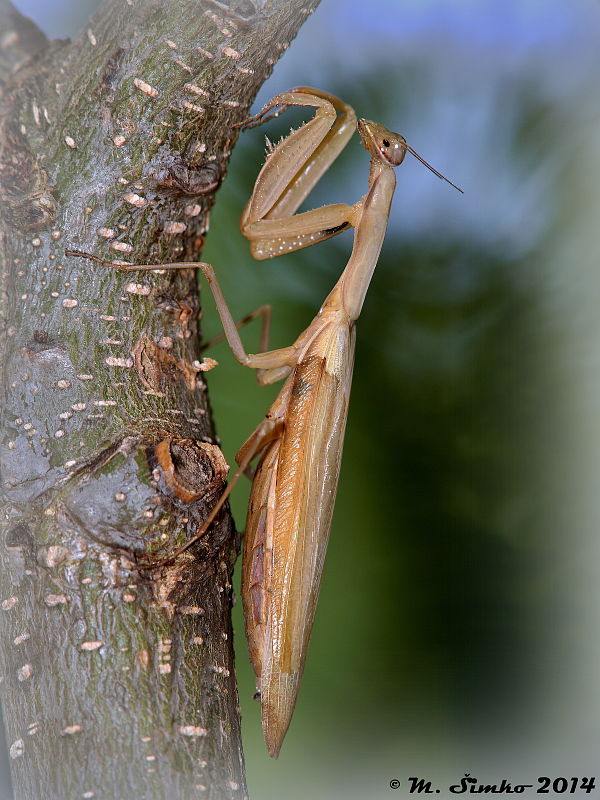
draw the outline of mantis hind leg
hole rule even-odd
[[[282,423],[280,419],[264,419],[249,438],[236,457],[238,468],[196,534],[183,545],[165,558],[153,563],[151,567],[160,567],[170,563],[205,535],[220,512],[232,491],[242,475],[247,473],[253,460],[262,452],[269,443],[275,440],[281,435]]]

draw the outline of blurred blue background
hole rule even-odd
[[[500,777],[532,784],[539,777],[590,775],[597,769],[600,733],[597,564],[600,479],[598,261],[600,146],[600,4],[586,0],[323,0],[262,90],[255,107],[292,85],[314,85],[345,98],[359,113],[402,133],[415,149],[466,192],[463,197],[408,156],[397,172],[398,186],[387,239],[358,327],[356,367],[339,494],[312,642],[297,709],[278,762],[265,756],[239,604],[235,608],[237,662],[250,795],[254,800],[406,797],[408,776],[422,776],[445,788],[468,772],[487,784]],[[301,118],[292,111],[265,127],[244,133],[233,154],[228,178],[220,191],[203,257],[215,264],[234,313],[239,316],[268,301],[274,305],[273,346],[287,346],[310,321],[349,257],[352,233],[272,262],[253,263],[237,222],[263,159],[265,132],[273,142]],[[262,417],[277,387],[261,389],[220,344],[211,354],[221,365],[208,376],[218,429],[228,460]],[[353,141],[305,205],[355,201],[365,192],[369,157]],[[21,1],[16,4],[54,37],[77,34],[94,3]],[[242,529],[249,487],[242,488],[232,502],[238,526]],[[206,292],[206,335],[220,328]],[[258,333],[249,329],[244,335],[252,350]]]

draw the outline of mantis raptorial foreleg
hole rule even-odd
[[[292,715],[308,647],[335,498],[352,375],[355,328],[383,242],[395,185],[394,169],[409,151],[442,179],[448,181],[409,147],[404,138],[379,124],[363,119],[356,121],[353,110],[339,99],[320,91],[303,87],[276,96],[249,124],[262,119],[273,107],[294,105],[316,107],[315,117],[281,141],[271,152],[256,181],[254,190],[242,216],[241,227],[256,258],[263,259],[304,247],[335,235],[351,225],[355,230],[352,253],[340,277],[311,324],[289,347],[247,355],[211,264],[190,262],[129,267],[94,258],[99,263],[125,270],[198,268],[209,283],[229,346],[240,364],[256,369],[260,384],[288,377],[265,417],[236,455],[239,468],[197,534],[168,558],[172,560],[206,533],[238,479],[255,457],[261,455],[253,482],[244,543],[242,593],[250,654],[260,691],[264,737],[270,754],[277,756]],[[371,158],[367,193],[353,205],[337,204],[294,215],[295,211],[349,139],[355,126]]]
[[[356,127],[356,115],[351,107],[329,94],[303,86],[275,96],[264,109],[245,123],[254,123],[275,107],[301,106],[316,107],[316,112],[314,117],[282,140],[269,155],[257,178],[252,195],[242,214],[240,225],[242,232],[250,241],[251,252],[256,259],[261,260],[305,247],[336,235],[347,228],[356,224],[356,207],[344,204],[335,204],[297,214],[296,210],[348,142]]]

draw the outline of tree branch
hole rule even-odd
[[[194,272],[125,275],[64,255],[69,246],[139,264],[198,258],[216,189],[223,179],[237,132],[232,126],[244,118],[260,85],[318,0],[297,4],[279,0],[188,0],[136,3],[107,2],[77,43],[47,43],[5,2],[0,11],[24,32],[0,66],[5,81],[0,112],[1,169],[2,339],[5,344],[1,390],[4,419],[0,459],[4,485],[2,557],[1,646],[4,709],[16,798],[144,797],[151,798],[241,798],[245,793],[230,623],[231,573],[239,545],[228,513],[222,514],[193,553],[158,571],[140,565],[192,537],[222,490],[226,469],[215,439],[199,363],[198,302]]]
[[[0,86],[4,87],[14,73],[37,54],[41,54],[48,46],[48,41],[45,36],[30,19],[24,16],[7,0],[0,0],[0,29],[2,33],[0,41]]]

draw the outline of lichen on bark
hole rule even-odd
[[[107,2],[75,43],[49,42],[4,0],[0,4],[4,48],[0,62],[0,203],[2,394],[3,419],[0,458],[3,479],[0,596],[2,700],[16,798],[144,797],[149,798],[240,798],[246,796],[234,671],[230,615],[232,570],[239,544],[229,513],[223,513],[194,550],[161,570],[146,569],[148,560],[193,536],[222,490],[225,469],[218,452],[199,357],[199,304],[194,271],[122,274],[64,254],[71,247],[139,264],[198,259],[216,190],[224,178],[237,131],[258,89],[317,1],[258,0]]]

